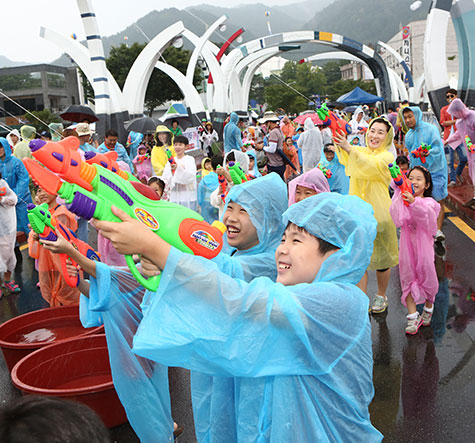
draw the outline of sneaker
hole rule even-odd
[[[440,242],[436,241],[434,244],[434,248],[436,256],[441,257],[445,257],[446,251],[445,245],[444,242]]]
[[[407,326],[405,330],[406,334],[413,335],[417,334],[417,333],[423,322],[423,320],[419,313],[416,319],[408,319],[408,321]]]
[[[424,309],[423,308],[422,318],[423,322],[423,326],[428,326],[430,325],[433,312],[429,312]]]
[[[371,307],[371,311],[373,314],[377,314],[382,313],[387,309],[388,305],[388,300],[386,297],[376,294],[372,301]]]
[[[20,287],[15,283],[16,282],[12,280],[10,281],[5,281],[4,286],[3,284],[4,288],[5,288],[12,293],[17,293],[21,291]]]
[[[447,186],[449,188],[454,187],[456,186],[456,182],[455,181],[451,181]]]
[[[439,242],[443,242],[445,240],[445,236],[441,230],[438,230],[435,237],[435,240]]]

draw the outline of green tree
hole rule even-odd
[[[30,114],[26,114],[21,118],[28,121],[30,125],[34,126],[38,132],[49,131],[48,125],[51,123],[61,123],[61,120],[59,116],[53,113],[49,109],[45,109],[40,111],[33,111],[32,110]],[[33,118],[32,114],[38,118]],[[41,123],[40,120],[45,123],[45,124]]]
[[[341,80],[341,74],[340,67],[349,62],[346,61],[331,61],[327,63],[321,68],[321,70],[325,76],[327,81],[327,84],[332,84],[340,80]]]
[[[146,91],[145,102],[145,107],[150,114],[158,106],[170,100],[179,100],[183,99],[183,95],[174,81],[169,76],[154,68]],[[134,62],[146,44],[135,43],[130,46],[123,44],[117,47],[112,47],[106,62],[107,67],[122,90],[128,74]],[[191,55],[191,51],[177,48],[171,46],[164,51],[162,55],[164,60],[184,74],[186,73],[186,69]],[[83,83],[86,97],[93,100],[94,94],[91,86],[83,75]],[[202,80],[202,76],[200,70],[196,68],[193,83],[198,86]]]
[[[358,81],[350,80],[338,80],[328,87],[326,91],[330,99],[333,101],[337,100],[340,96],[352,90],[358,86],[362,89],[372,94],[376,94],[376,89],[374,81],[370,81],[356,80]]]
[[[249,96],[249,100],[256,100],[257,103],[263,104],[265,101],[264,93],[265,87],[265,80],[262,75],[263,74],[259,74],[255,75],[252,81]]]

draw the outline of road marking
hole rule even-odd
[[[451,222],[455,224],[456,227],[460,230],[466,235],[475,243],[475,230],[474,230],[467,224],[462,220],[458,217],[454,216],[452,217],[448,217],[448,218]]]

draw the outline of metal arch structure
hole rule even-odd
[[[456,33],[459,56],[459,85],[460,95],[467,106],[475,106],[475,34],[473,30],[475,26],[475,2],[471,0],[461,0],[454,3],[450,0],[433,0],[427,18],[424,45],[424,70],[426,87],[433,111],[439,117],[441,108],[446,104],[445,93],[449,86],[448,73],[446,63],[446,40],[449,18],[452,14],[453,23]]]
[[[326,44],[337,48],[354,55],[367,64],[372,72],[376,82],[379,86],[382,94],[385,98],[391,95],[390,89],[389,76],[382,58],[372,49],[361,43],[338,34],[318,31],[298,31],[276,34],[251,41],[241,45],[230,53],[222,63],[222,67],[228,89],[231,85],[231,79],[238,63],[245,57],[260,50],[285,44],[294,43],[305,43],[312,42]]]

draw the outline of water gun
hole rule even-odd
[[[239,162],[234,162],[230,161],[229,164],[228,170],[232,180],[234,184],[239,185],[237,184],[241,184],[244,182],[248,181],[248,179],[242,168],[240,166]]]
[[[317,166],[327,179],[330,179],[332,176],[332,171],[328,168],[324,166],[320,163]]]
[[[227,185],[226,178],[222,175],[218,175],[218,179],[221,189],[221,198],[224,204],[226,196],[227,192]]]
[[[24,158],[23,162],[34,181],[50,194],[57,194],[69,205],[68,209],[73,213],[87,220],[95,219],[117,222],[121,221],[111,212],[111,206],[114,205],[141,222],[166,241],[181,251],[209,258],[215,257],[222,249],[222,235],[226,229],[222,223],[214,222],[212,226],[205,222],[201,216],[193,210],[177,204],[161,200],[152,189],[140,182],[126,180],[112,171],[97,164],[93,164],[63,156],[62,161],[54,155],[69,138],[57,142],[49,142],[41,146],[29,144],[34,159]],[[160,275],[147,279],[140,274],[131,255],[126,255],[126,262],[137,281],[147,289],[157,291],[160,280]]]
[[[150,159],[150,154],[146,153],[147,154],[139,155],[137,157],[137,163],[141,164],[142,163],[146,161],[148,159]]]
[[[5,187],[0,187],[0,197],[1,197],[5,196],[7,192],[7,188]]]
[[[56,232],[59,231],[68,242],[83,255],[92,260],[100,261],[99,255],[86,243],[77,238],[74,232],[60,223],[57,219],[53,217],[49,211],[47,202],[37,206],[30,203],[27,207],[28,217],[31,227],[43,240],[54,241],[58,240]],[[59,254],[60,258],[63,277],[70,287],[77,287],[80,280],[80,276],[71,276],[68,272],[66,266],[69,260],[75,267],[77,264],[65,254]]]
[[[432,146],[425,143],[421,143],[421,145],[416,149],[412,151],[411,150],[411,155],[416,158],[420,158],[422,163],[425,163],[426,161],[426,157],[422,154],[426,152],[428,153],[430,151],[431,147]]]
[[[475,153],[475,147],[474,149],[473,144],[469,136],[467,134],[465,137],[465,141],[467,149],[469,153]]]
[[[106,153],[100,153],[92,151],[86,151],[84,156],[86,163],[91,164],[98,164],[111,171],[117,174],[123,178],[127,180],[137,180],[133,175],[121,169],[117,162],[118,154],[116,151],[110,151]]]
[[[399,188],[402,193],[409,192],[414,196],[414,191],[412,183],[409,180],[401,171],[398,165],[390,163],[388,166],[391,176],[394,182]],[[405,205],[409,207],[409,202],[403,199]]]
[[[327,108],[326,102],[317,109],[317,114],[320,119],[323,123],[323,125],[328,127],[331,129],[333,137],[337,134],[342,135],[341,132],[347,135],[351,134],[352,130],[350,124],[343,119],[339,117],[332,111]]]
[[[168,161],[170,164],[171,165],[176,164],[176,162],[174,156],[172,155],[172,151],[168,148],[166,148],[166,152],[168,160]],[[176,171],[172,171],[173,174]]]

